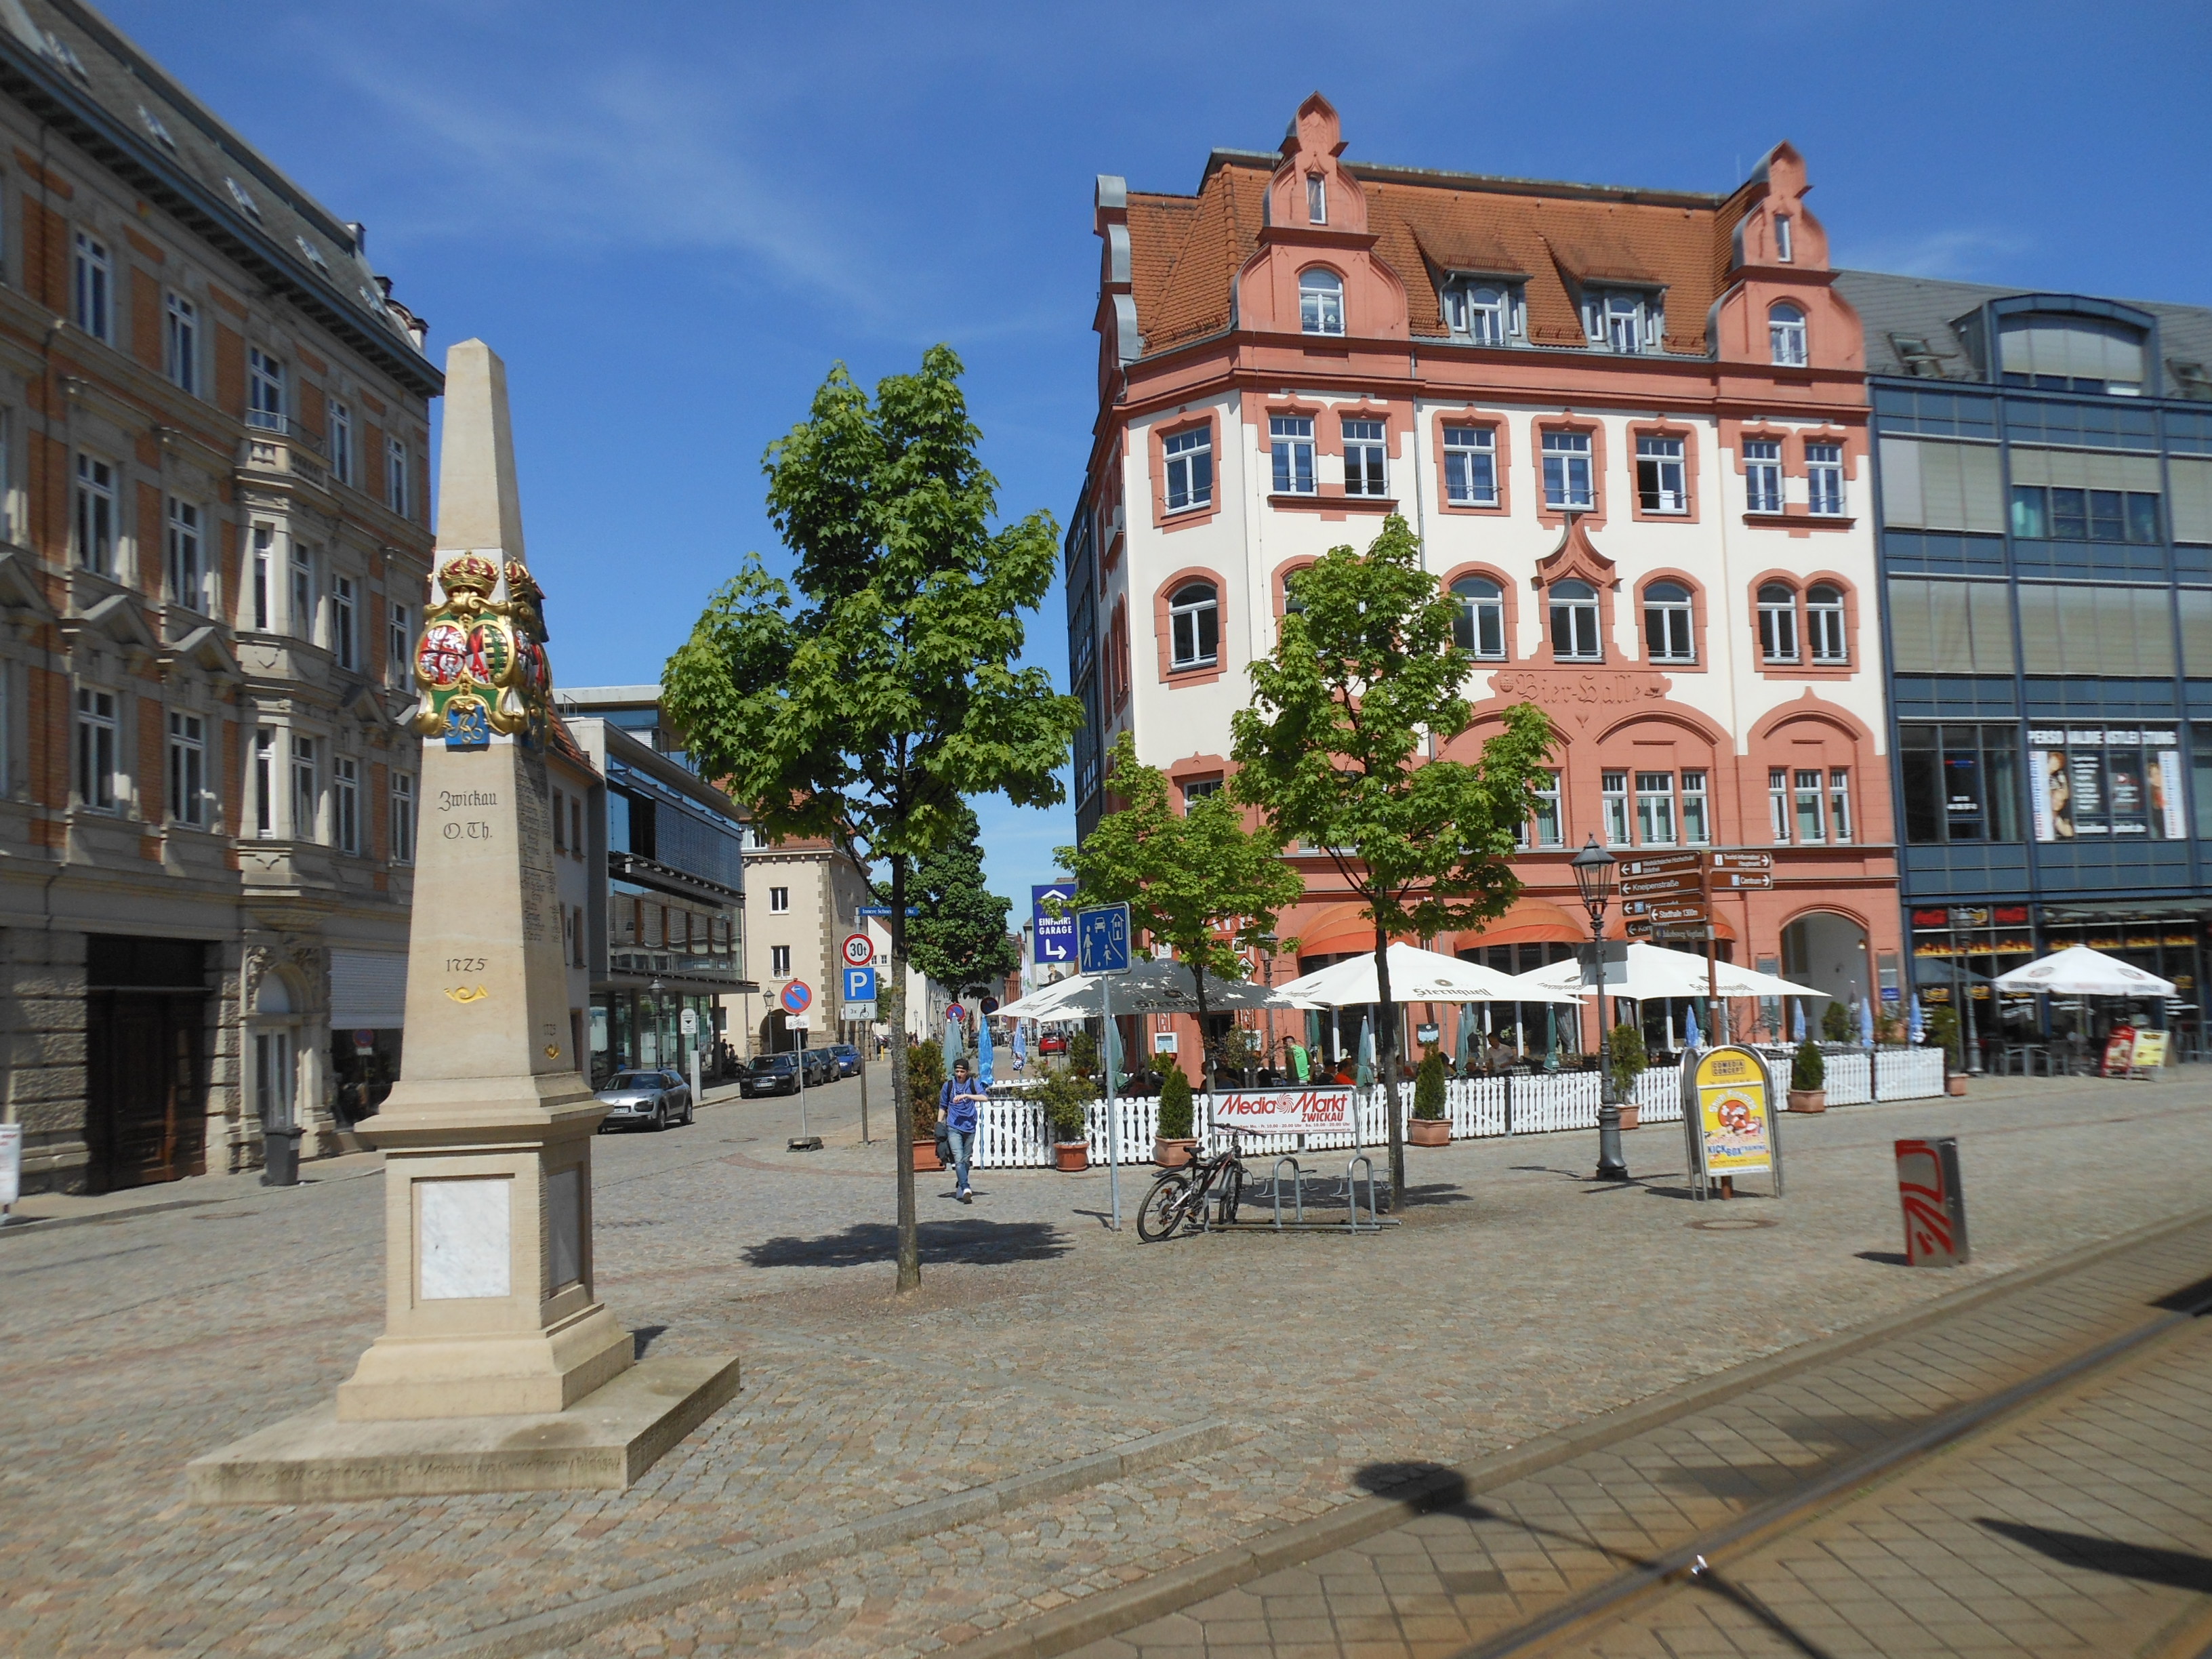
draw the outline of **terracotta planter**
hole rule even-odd
[[[1826,1106],[1825,1088],[1814,1090],[1802,1090],[1792,1088],[1788,1092],[1788,1109],[1794,1113],[1816,1114],[1825,1112]]]
[[[1170,1138],[1159,1137],[1155,1139],[1153,1150],[1153,1162],[1162,1169],[1174,1169],[1188,1165],[1199,1142],[1195,1138]]]
[[[1633,1130],[1640,1126],[1640,1107],[1633,1102],[1623,1102],[1619,1105],[1619,1117],[1620,1127],[1623,1130]]]
[[[926,1140],[917,1139],[911,1144],[913,1167],[916,1172],[930,1172],[941,1170],[945,1166],[938,1155],[934,1139]]]
[[[1086,1141],[1054,1142],[1055,1167],[1060,1173],[1083,1173],[1088,1167],[1088,1145]]]
[[[1425,1119],[1416,1117],[1408,1120],[1408,1137],[1411,1144],[1419,1146],[1431,1147],[1449,1146],[1451,1137],[1449,1119]]]
[[[1950,1076],[1947,1081],[1947,1091],[1948,1095],[1955,1097],[1964,1097],[1967,1091],[1966,1085],[1967,1079],[1964,1074]]]

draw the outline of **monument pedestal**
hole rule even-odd
[[[605,1113],[580,1073],[567,994],[544,748],[552,713],[539,592],[523,562],[503,368],[482,342],[465,342],[449,354],[438,544],[443,604],[428,611],[416,665],[424,748],[417,799],[422,806],[412,896],[403,1078],[361,1136],[385,1152],[386,1326],[329,1404],[191,1464],[190,1491],[201,1501],[298,1502],[474,1492],[622,1487],[737,1391],[736,1358],[635,1360],[633,1337],[595,1296],[590,1168],[593,1134]]]

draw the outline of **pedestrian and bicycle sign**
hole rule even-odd
[[[875,948],[872,939],[865,932],[847,936],[842,942],[842,951],[843,960],[848,967],[857,968],[867,965],[874,960]]]
[[[1085,975],[1124,972],[1130,968],[1131,930],[1128,906],[1125,903],[1083,908],[1075,913],[1079,970]]]
[[[874,966],[848,966],[843,969],[842,1000],[848,1005],[861,1002],[874,1002],[878,994],[878,973]]]
[[[811,1006],[814,997],[811,988],[805,981],[794,979],[785,985],[780,994],[779,1000],[783,1009],[790,1015],[804,1014]]]

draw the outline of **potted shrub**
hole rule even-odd
[[[1441,1053],[1431,1048],[1421,1062],[1416,1075],[1413,1115],[1407,1129],[1412,1145],[1422,1146],[1446,1146],[1451,1140],[1450,1126],[1445,1112],[1445,1073]]]
[[[945,1076],[941,1049],[933,1042],[908,1045],[908,1063],[911,1107],[912,1152],[913,1166],[917,1172],[936,1171],[945,1167],[937,1152],[936,1127],[938,1104]]]
[[[1098,1040],[1085,1027],[1079,1029],[1070,1037],[1066,1052],[1067,1070],[1082,1078],[1094,1078],[1098,1073],[1100,1047]]]
[[[1194,1127],[1194,1101],[1192,1086],[1177,1065],[1171,1065],[1164,1077],[1158,1097],[1157,1132],[1152,1160],[1162,1168],[1171,1169],[1187,1165],[1198,1142],[1192,1133]]]
[[[1089,1079],[1069,1070],[1053,1073],[1038,1095],[1046,1112],[1048,1128],[1053,1135],[1055,1168],[1063,1172],[1082,1172],[1088,1168],[1088,1147],[1085,1108],[1096,1092]]]
[[[1640,1110],[1633,1097],[1636,1083],[1650,1063],[1640,1027],[1625,1021],[1613,1028],[1607,1040],[1607,1058],[1613,1074],[1613,1089],[1619,1102],[1620,1126],[1624,1130],[1638,1127]]]
[[[1826,1110],[1825,1080],[1825,1058],[1820,1048],[1808,1040],[1799,1044],[1793,1059],[1787,1107],[1791,1112],[1818,1113]]]
[[[1848,1045],[1854,1041],[1851,1015],[1843,1002],[1831,999],[1821,1019],[1822,1038],[1828,1042]]]
[[[1925,1019],[1925,1041],[1942,1048],[1944,1054],[1947,1093],[1961,1097],[1967,1091],[1960,1041],[1960,1024],[1955,1008],[1940,1004],[1929,1011]]]

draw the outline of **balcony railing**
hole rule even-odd
[[[277,434],[311,449],[319,455],[326,453],[325,436],[307,427],[297,417],[268,410],[248,409],[244,420],[249,428]]]

